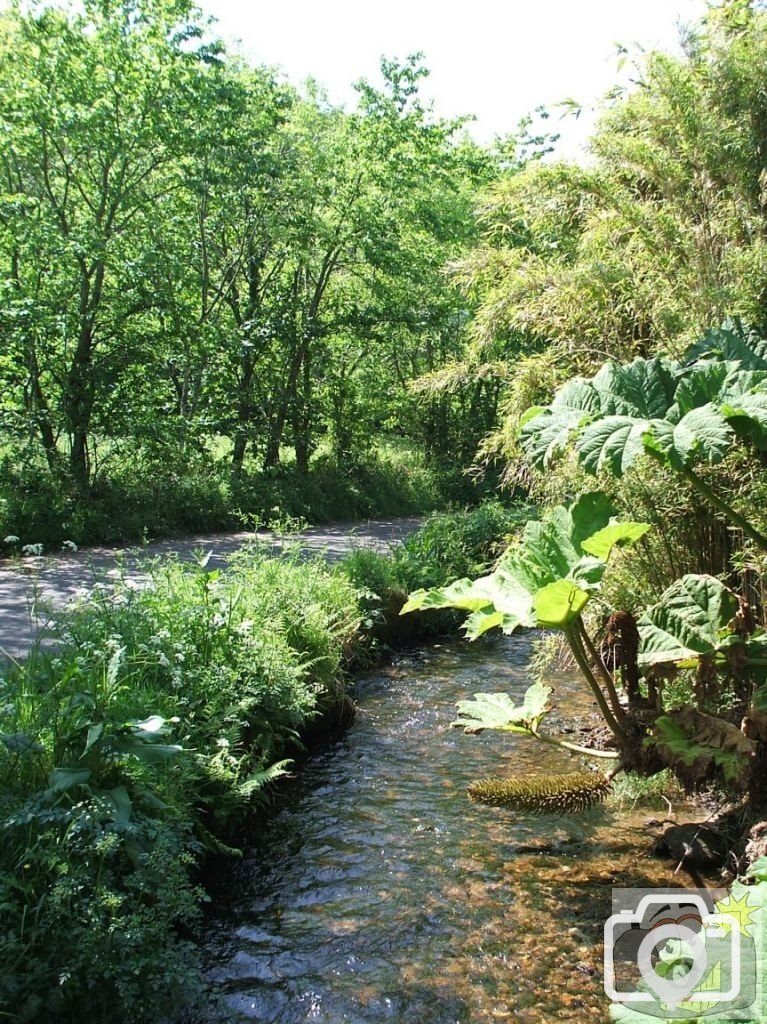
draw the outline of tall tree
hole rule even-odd
[[[202,29],[191,19],[191,6],[177,0],[86,0],[80,13],[70,14],[36,3],[23,10],[17,2],[0,26],[0,121],[5,139],[0,164],[5,190],[0,215],[6,272],[3,319],[12,341],[12,356],[4,363],[11,382],[24,396],[26,417],[40,438],[51,469],[60,469],[61,434],[67,439],[67,468],[77,489],[87,488],[90,472],[89,444],[96,409],[114,382],[120,366],[139,355],[123,351],[127,328],[152,300],[142,287],[144,262],[152,257],[147,227],[181,183],[176,169],[206,64],[215,59],[215,49],[198,44]]]

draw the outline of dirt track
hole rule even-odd
[[[109,579],[108,573],[121,563],[129,576],[140,578],[144,562],[158,557],[174,555],[183,560],[191,560],[197,552],[211,552],[209,568],[224,568],[229,555],[255,539],[275,553],[286,543],[300,542],[301,548],[309,552],[320,552],[331,562],[341,558],[355,547],[366,547],[384,551],[419,526],[422,520],[416,516],[356,523],[338,523],[312,528],[283,540],[267,532],[245,532],[205,535],[160,541],[142,547],[98,548],[0,563],[0,652],[15,657],[25,654],[38,636],[45,637],[49,608],[62,606],[82,588]]]

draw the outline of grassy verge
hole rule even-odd
[[[480,492],[458,471],[452,475],[424,464],[412,450],[388,445],[370,453],[365,461],[342,467],[325,455],[314,459],[307,477],[297,473],[294,465],[281,466],[268,473],[246,472],[239,480],[232,479],[227,465],[203,453],[189,453],[182,462],[125,455],[96,475],[88,496],[77,494],[38,465],[0,463],[0,554],[5,536],[19,537],[21,545],[42,543],[47,549],[69,539],[78,544],[108,543],[241,527],[243,522],[268,524],[275,519],[302,518],[312,523],[422,513],[445,508],[452,502],[469,503],[479,500]]]
[[[198,869],[208,851],[226,852],[244,821],[266,805],[269,783],[287,769],[285,761],[311,726],[343,705],[349,668],[369,658],[376,644],[404,638],[396,624],[408,621],[408,640],[415,639],[412,621],[396,617],[407,590],[480,570],[491,560],[498,540],[523,516],[490,504],[467,514],[434,518],[390,559],[360,550],[338,568],[290,555],[275,560],[254,549],[237,556],[226,574],[209,571],[205,565],[156,564],[145,587],[118,579],[113,589],[97,589],[59,620],[61,645],[53,655],[36,650],[25,663],[10,667],[0,682],[0,819],[0,1016],[19,1022],[87,1020],[91,1024],[158,1020],[203,995],[193,938],[205,895],[198,883]],[[420,625],[433,633],[446,625],[437,617]]]

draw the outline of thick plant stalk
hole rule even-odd
[[[767,552],[767,536],[756,529],[741,515],[737,512],[726,502],[721,498],[689,467],[684,467],[681,471],[686,480],[714,507],[719,511],[732,523],[736,526],[760,548]]]
[[[531,734],[535,739],[567,750],[572,752],[591,757],[614,759],[620,756],[617,751],[611,751],[598,750],[586,747],[564,740],[535,732]]]
[[[591,640],[580,617],[577,621],[577,627],[584,646],[596,670],[603,682],[616,718],[619,722],[625,720],[625,713],[618,697],[613,678],[607,669],[600,655]]]
[[[584,676],[596,700],[605,721],[616,739],[620,749],[625,749],[627,742],[626,735],[613,714],[609,705],[591,669],[576,626],[571,625],[565,629],[565,634],[576,661]]]

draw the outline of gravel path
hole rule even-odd
[[[358,546],[384,551],[417,528],[424,521],[416,516],[355,523],[337,523],[311,528],[283,540],[268,532],[245,532],[205,535],[160,541],[142,547],[98,548],[0,563],[0,652],[13,657],[23,655],[38,637],[45,637],[48,607],[61,607],[81,588],[109,578],[107,574],[121,562],[130,577],[140,578],[144,562],[159,557],[174,555],[184,560],[193,560],[196,551],[211,552],[209,568],[224,568],[229,555],[255,539],[277,553],[285,543],[299,543],[306,552],[320,552],[331,562],[336,561]]]

